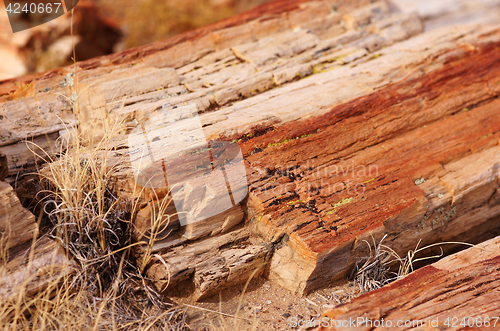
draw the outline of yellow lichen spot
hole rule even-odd
[[[481,139],[492,136],[493,134],[494,133],[490,133],[488,134],[487,134],[481,137]]]
[[[353,197],[349,198],[345,198],[332,205],[333,208],[334,209],[325,213],[325,216],[328,215],[332,214],[336,212],[336,208],[337,208],[342,205],[349,203],[353,200]]]
[[[349,203],[353,200],[353,197],[349,198],[345,198],[333,205],[332,204],[333,208],[336,208],[342,205]]]

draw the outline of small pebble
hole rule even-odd
[[[419,185],[425,182],[425,179],[423,178],[419,178],[421,179],[416,179],[415,182],[416,185]]]
[[[267,300],[263,302],[265,303],[263,304],[269,305],[273,302],[271,300]]]

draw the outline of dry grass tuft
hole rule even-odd
[[[148,244],[143,242],[133,243],[131,219],[139,202],[118,197],[112,177],[126,165],[110,164],[108,157],[113,149],[111,141],[127,129],[121,121],[113,118],[109,115],[99,122],[99,136],[89,144],[89,129],[96,123],[82,123],[77,127],[67,127],[67,135],[61,138],[56,159],[48,153],[39,156],[40,147],[34,145],[33,151],[38,158],[46,161],[45,166],[39,170],[41,191],[36,195],[44,215],[47,231],[43,234],[60,244],[68,256],[77,262],[78,267],[72,272],[59,277],[54,274],[49,275],[50,283],[33,294],[28,294],[29,282],[33,280],[31,276],[14,290],[14,294],[0,303],[0,328],[6,330],[52,330],[56,329],[85,330],[187,330],[185,309],[166,302],[144,274],[147,261],[138,266],[133,255],[133,246]],[[0,236],[0,283],[6,270],[5,266],[8,261],[7,247],[8,233]],[[31,270],[36,243],[40,240],[37,235],[33,239],[33,243],[29,253],[27,270]],[[78,99],[71,101],[75,114],[80,115]]]
[[[104,137],[96,146],[84,147],[78,127],[69,129],[71,135],[65,150],[61,150],[56,161],[47,154],[43,156],[50,162],[40,171],[40,182],[43,188],[38,195],[49,224],[49,230],[45,235],[58,242],[72,258],[78,262],[78,271],[56,278],[48,286],[31,297],[27,293],[28,280],[16,289],[12,300],[4,300],[0,305],[0,328],[7,330],[52,330],[57,329],[102,330],[187,330],[185,309],[166,303],[144,274],[144,266],[137,266],[132,253],[131,218],[137,203],[118,198],[111,178],[115,172],[121,169],[122,165],[109,166],[107,158],[110,152],[110,140],[124,128],[121,122],[109,120],[104,123]],[[0,237],[0,250],[4,267],[8,259],[6,247],[8,235]],[[29,260],[31,265],[34,249],[30,249]],[[39,240],[35,236],[32,247]]]
[[[397,275],[390,271],[392,265],[395,261],[393,251],[385,248],[382,244],[383,240],[388,236],[386,234],[378,244],[376,244],[373,238],[373,246],[366,241],[364,241],[368,246],[370,254],[368,257],[359,258],[353,271],[354,281],[359,287],[363,293],[377,289],[397,278]]]
[[[403,258],[391,248],[382,244],[387,235],[384,236],[377,245],[373,238],[373,247],[368,241],[363,241],[368,245],[369,251],[369,256],[365,257],[359,258],[351,275],[351,277],[361,290],[364,293],[380,288],[389,283],[405,276],[414,271],[414,264],[425,260],[436,259],[443,257],[444,253],[440,246],[448,244],[459,245],[463,245],[473,247],[474,245],[462,242],[442,242],[429,245],[419,248],[420,240],[417,244],[414,250],[409,250]],[[442,253],[435,255],[416,258],[416,255],[434,247],[439,247]],[[394,271],[397,265],[397,272]]]
[[[67,140],[71,143],[58,160],[48,163],[41,173],[41,181],[45,188],[42,192],[44,209],[53,228],[47,235],[59,242],[79,263],[83,271],[72,280],[72,288],[78,293],[76,297],[87,310],[87,321],[82,326],[104,328],[115,330],[130,329],[144,329],[179,330],[185,327],[185,318],[182,310],[164,302],[160,294],[144,275],[144,266],[137,266],[133,257],[132,228],[130,220],[137,203],[117,198],[112,177],[123,165],[109,165],[107,157],[111,151],[111,140],[125,129],[122,123],[108,118],[104,123],[104,135],[100,142],[91,147],[84,147],[82,135],[76,127],[68,130],[72,136]]]

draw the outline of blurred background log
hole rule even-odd
[[[80,1],[75,9],[73,19],[73,35],[71,35],[71,28],[72,16],[68,14],[46,23],[27,30],[21,31],[14,34],[10,33],[10,28],[3,4],[0,5],[1,16],[0,17],[0,54],[2,54],[2,61],[0,65],[0,81],[30,73],[42,72],[70,64],[73,56],[73,46],[76,47],[77,60],[81,61],[98,56],[110,54],[116,51],[123,34],[120,27],[110,19],[105,18],[99,13],[100,9],[90,1]],[[31,23],[39,18],[34,14],[30,14],[26,17],[19,15],[13,24],[23,24],[23,19]]]

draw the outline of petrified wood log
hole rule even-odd
[[[11,249],[21,245],[34,238],[38,232],[38,227],[34,215],[22,206],[13,189],[10,185],[4,182],[0,182],[0,247],[2,251]]]
[[[417,73],[405,81],[389,85],[371,94],[336,107],[325,115],[282,126],[242,144],[246,159],[255,170],[251,177],[252,188],[248,204],[249,213],[254,212],[255,229],[270,241],[285,235],[291,240],[272,257],[270,278],[284,286],[302,292],[325,285],[337,277],[345,276],[364,247],[361,240],[388,234],[389,245],[403,254],[421,239],[426,243],[445,240],[475,241],[482,236],[497,232],[499,206],[493,196],[498,186],[498,164],[500,160],[498,145],[500,122],[498,115],[499,74],[494,68],[498,67],[497,41],[467,51],[460,48],[442,56],[443,65],[423,75]]]
[[[363,49],[354,54],[352,49],[342,54],[334,54],[340,45],[365,41],[363,37],[374,35],[384,39],[384,44],[389,44],[419,32],[423,28],[415,16],[404,14],[399,18],[390,18],[388,5],[382,2],[365,8],[363,19],[373,17],[374,22],[386,18],[390,20],[374,32],[363,30],[349,33],[344,38],[330,39],[346,32],[346,28],[341,22],[341,12],[332,12],[332,1],[279,1],[200,30],[173,38],[166,41],[115,55],[77,64],[78,79],[72,76],[75,71],[70,67],[52,71],[35,77],[27,77],[5,82],[0,85],[0,153],[7,155],[8,166],[11,176],[20,169],[32,166],[34,159],[25,140],[39,144],[46,150],[56,149],[55,141],[68,126],[94,118],[104,117],[107,111],[139,120],[159,107],[165,109],[188,102],[195,102],[200,112],[225,105],[232,100],[250,96],[278,84],[283,84],[303,75],[311,74],[315,64],[329,63],[318,71],[339,64],[332,60],[336,57],[344,58],[346,54],[351,55],[342,63],[348,63],[361,56]],[[277,68],[241,62],[236,46],[245,45],[244,50],[261,46],[254,42],[276,33],[275,47],[285,43],[280,53],[282,60]],[[294,56],[312,47],[306,58],[295,64]],[[223,115],[202,119],[205,126],[220,120]],[[273,43],[265,42],[270,51]],[[320,35],[325,42],[318,45]],[[221,76],[216,82],[211,76]],[[307,45],[300,45],[304,40],[308,40]],[[78,108],[72,104],[78,99]]]
[[[63,281],[65,277],[76,271],[76,263],[72,260],[68,258],[64,251],[58,243],[46,237],[38,240],[34,246],[29,245],[12,256],[10,261],[5,265],[0,266],[0,297],[5,304],[8,300],[14,302],[18,300],[27,298],[40,294],[45,297],[51,293],[59,283]],[[31,249],[34,249],[33,255],[31,256]]]
[[[78,64],[76,77],[71,67],[51,72],[18,89],[23,79],[3,84],[0,108],[0,153],[6,156],[7,171],[12,175],[36,162],[23,139],[29,138],[57,149],[55,141],[70,124],[86,126],[107,116],[127,117],[128,124],[138,129],[157,115],[175,113],[181,107],[195,105],[206,140],[239,142],[246,163],[249,188],[249,199],[209,221],[181,226],[172,206],[166,205],[169,188],[138,187],[134,170],[124,168],[114,176],[115,187],[123,198],[141,197],[141,209],[135,217],[136,239],[148,241],[155,219],[160,219],[160,239],[138,249],[138,260],[152,258],[148,274],[157,281],[158,289],[172,288],[184,280],[194,282],[198,299],[245,279],[258,265],[267,264],[270,279],[301,295],[348,274],[356,258],[367,253],[361,240],[389,236],[386,242],[400,254],[413,247],[421,238],[425,244],[449,239],[478,242],[496,234],[499,211],[498,176],[500,118],[498,113],[500,30],[498,26],[451,26],[422,33],[426,22],[414,14],[395,12],[385,0],[353,9],[342,6],[332,12],[333,1],[279,1],[227,21],[153,45]],[[127,137],[117,137],[113,144],[116,150],[108,154],[109,165],[133,164],[136,157]],[[150,140],[161,145],[162,135]],[[163,178],[161,168],[153,177]]]
[[[74,271],[76,266],[75,262],[69,259],[59,244],[45,237],[38,239],[38,227],[34,215],[22,206],[13,189],[10,185],[4,182],[0,182],[0,296],[4,303],[10,300],[18,300],[42,292],[61,281],[65,276]]]
[[[449,256],[431,265],[422,268],[391,284],[361,296],[324,313],[321,317],[325,323],[316,331],[353,330],[371,330],[384,319],[384,327],[388,329],[401,330],[437,330],[448,329],[477,330],[498,329],[500,321],[500,302],[498,298],[498,290],[500,286],[500,236],[476,246]],[[343,322],[356,320],[360,324],[351,324]]]
[[[275,98],[266,102],[249,99],[238,103],[238,107],[253,106],[253,118],[274,109],[274,116],[306,116],[295,98],[302,96],[299,86],[318,95],[311,100],[332,104],[333,109],[325,114],[268,129],[263,125],[246,134],[230,137],[242,140],[241,147],[248,165],[250,193],[246,208],[253,230],[270,243],[281,243],[271,258],[269,278],[299,294],[325,286],[337,278],[347,276],[357,257],[367,253],[362,240],[389,235],[387,243],[401,254],[414,247],[421,238],[424,244],[440,241],[463,241],[478,242],[498,232],[499,206],[494,194],[498,187],[498,166],[500,159],[497,136],[500,125],[497,110],[500,104],[494,97],[499,94],[498,52],[498,32],[487,33],[490,39],[477,44],[473,33],[448,48],[441,48],[433,54],[425,52],[429,39],[444,40],[453,34],[448,30],[428,34],[380,51],[380,57],[350,69],[360,83],[363,72],[385,56],[392,60],[382,62],[393,64],[403,57],[395,52],[412,48],[415,61],[399,73],[388,68],[386,72],[407,77],[359,97],[335,104],[327,84],[311,85],[328,74],[311,77],[291,85],[297,89],[293,92],[286,88],[270,92]],[[242,127],[242,132],[251,125],[242,121],[243,113],[232,121],[233,132]],[[207,127],[206,132],[223,126],[222,121]],[[418,61],[418,48],[424,57]],[[314,113],[321,113],[320,109],[312,107]]]
[[[194,281],[195,288],[194,299],[200,299],[218,293],[222,288],[246,282],[251,276],[258,277],[264,272],[271,252],[273,248],[261,240],[251,238],[251,234],[245,229],[239,229],[226,234],[209,238],[202,241],[190,244],[180,245],[170,248],[165,246],[163,242],[156,243],[152,251],[158,251],[162,259],[155,258],[147,274],[156,280],[156,285],[159,291],[173,286],[184,280]],[[176,239],[168,238],[167,243],[171,243]]]
[[[106,102],[114,101],[111,110],[125,105],[121,112],[140,118],[143,114],[169,103],[173,105],[195,101],[200,111],[222,106],[228,100],[252,96],[264,90],[323,70],[350,63],[359,57],[370,58],[366,53],[399,41],[421,32],[422,24],[410,13],[411,1],[401,0],[393,10],[407,13],[391,14],[388,3],[380,2],[354,11],[349,8],[369,1],[348,2],[295,0],[274,2],[252,11],[199,30],[181,35],[162,42],[121,53],[79,63],[77,69],[81,96],[78,100],[85,113],[102,112]],[[73,68],[67,67],[40,75],[24,77],[0,83],[0,150],[8,149],[8,167],[11,175],[21,168],[29,167],[35,159],[22,140],[33,141],[49,151],[62,130],[77,121],[71,105],[76,96],[76,78],[72,77]],[[276,59],[272,52],[273,42],[282,61],[274,61],[273,66],[255,66],[255,61],[232,68],[247,57],[251,61],[251,49],[260,49],[264,61]],[[433,18],[437,19],[446,13],[463,12],[463,8],[473,7],[463,0],[459,6],[431,6]],[[225,118],[226,113],[215,116],[206,116],[202,121],[207,126]],[[162,71],[167,67],[176,68],[181,81],[176,83],[176,78]],[[483,5],[482,10],[491,13],[498,9],[495,1]],[[279,116],[263,115],[261,121],[283,120]],[[482,23],[484,15],[476,14],[469,22]],[[425,16],[430,10],[424,5],[417,8]],[[296,55],[312,46],[306,56]],[[218,84],[211,76],[217,77],[225,84]],[[266,36],[277,34],[272,42]],[[164,90],[156,90],[173,85],[177,86]],[[290,30],[301,28],[294,34]],[[438,41],[429,39],[429,44]],[[337,11],[332,11],[333,4]],[[94,114],[86,116],[99,117]]]
[[[390,3],[395,11],[408,13],[417,12],[421,18],[425,20],[425,25],[426,31],[445,26],[465,24],[497,24],[500,13],[500,0],[483,1],[451,0],[443,0],[438,2],[431,0],[414,1],[410,0],[391,0]]]

